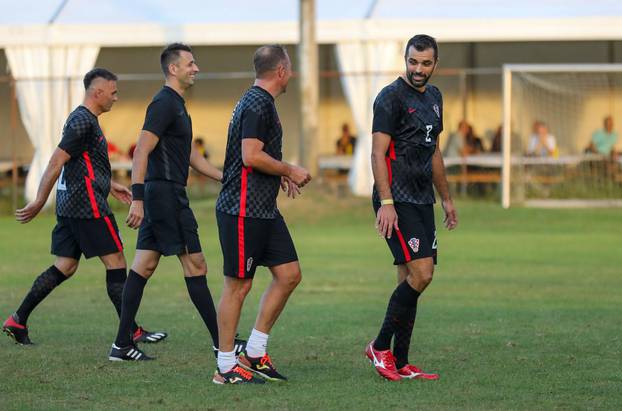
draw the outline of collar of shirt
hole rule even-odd
[[[263,93],[270,98],[270,100],[274,102],[274,97],[266,90],[261,87],[255,85],[251,87],[255,89],[256,89]]]
[[[183,104],[185,105],[185,101],[183,97],[172,88],[168,86],[164,85],[166,86],[163,86],[163,89],[167,91],[171,94]]]

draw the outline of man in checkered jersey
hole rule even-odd
[[[418,298],[431,281],[437,256],[437,246],[433,207],[435,200],[433,185],[440,195],[445,216],[445,226],[451,230],[457,226],[457,215],[450,197],[442,158],[439,148],[439,135],[443,129],[442,118],[442,97],[438,88],[427,84],[438,62],[438,47],[434,38],[426,35],[416,35],[408,41],[405,50],[405,72],[393,82],[381,90],[374,103],[373,120],[372,166],[374,178],[373,205],[376,215],[376,227],[381,237],[385,238],[398,268],[398,286],[390,297],[385,317],[377,337],[367,345],[366,354],[380,375],[391,381],[403,379],[438,379],[438,375],[424,372],[408,362],[409,345],[417,311]],[[393,339],[393,352],[390,346]]]
[[[218,356],[218,370],[212,381],[217,384],[258,383],[263,381],[252,376],[251,372],[271,381],[287,380],[274,367],[266,351],[268,335],[291,294],[302,277],[295,248],[287,227],[277,208],[276,201],[280,185],[292,198],[312,178],[306,169],[282,162],[282,129],[273,99],[284,93],[291,75],[291,62],[285,49],[279,45],[267,45],[259,48],[254,54],[255,82],[245,93],[236,105],[229,127],[222,189],[216,204],[216,214],[224,260],[225,281],[218,312],[220,350]],[[262,298],[255,324],[244,351],[236,362],[233,343],[244,299],[250,290],[257,266],[267,266],[271,271],[272,281]]]
[[[107,152],[107,143],[97,119],[100,114],[110,111],[117,98],[116,75],[102,68],[95,68],[84,76],[85,95],[84,102],[70,114],[63,129],[62,139],[53,154],[41,180],[35,201],[16,211],[16,219],[24,224],[34,219],[46,202],[54,184],[58,179],[56,208],[57,224],[52,233],[51,251],[56,257],[55,262],[37,278],[19,308],[3,323],[3,331],[23,345],[31,344],[26,323],[31,312],[53,289],[75,273],[78,267],[80,258],[83,253],[87,259],[97,255],[106,267],[107,293],[120,317],[122,292],[126,277],[126,263],[118,228],[107,200],[109,193],[125,204],[130,204],[131,194],[127,188],[111,180],[111,169]],[[133,323],[132,328],[133,342],[158,342],[166,337],[166,333],[151,333]]]

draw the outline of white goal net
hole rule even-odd
[[[503,103],[504,107],[502,157],[502,201],[504,208],[513,205],[542,205],[553,204],[557,206],[572,205],[622,205],[622,155],[615,156],[610,153],[622,150],[622,122],[622,64],[593,65],[505,65],[503,76]],[[616,144],[610,148],[615,133],[619,136]],[[607,127],[607,120],[613,124]]]

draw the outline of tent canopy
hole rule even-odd
[[[0,48],[12,45],[95,44],[102,46],[140,46],[161,45],[171,41],[182,41],[195,45],[261,44],[269,42],[298,43],[298,2],[291,0],[273,0],[268,8],[264,3],[245,0],[188,0],[182,3],[158,0],[104,0],[96,3],[86,0],[38,0],[35,8],[31,2],[17,2],[10,0],[0,0]],[[526,0],[522,1],[498,0],[441,0],[421,6],[405,0],[317,0],[317,41],[325,44],[369,39],[380,40],[404,40],[416,32],[433,33],[439,41],[612,40],[622,39],[622,2],[615,0]]]

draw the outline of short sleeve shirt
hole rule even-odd
[[[111,169],[107,151],[108,146],[96,116],[83,106],[78,106],[69,116],[63,128],[62,137],[58,146],[72,157],[65,164],[59,177],[57,184],[56,212],[58,216],[83,219],[92,219],[112,215],[107,199],[110,191]]]
[[[381,90],[374,102],[372,132],[384,132],[392,137],[386,156],[392,195],[395,202],[419,204],[434,204],[435,198],[432,181],[432,157],[435,151],[439,135],[443,129],[442,106],[442,97],[440,92],[435,86],[427,85],[424,92],[420,92],[411,87],[401,77]],[[373,189],[373,200],[378,203],[379,199],[376,187]]]
[[[222,188],[216,204],[216,210],[227,214],[253,218],[274,219],[278,214],[276,201],[280,185],[280,177],[263,173],[257,170],[244,166],[242,159],[242,140],[246,138],[255,138],[264,142],[263,151],[275,159],[280,161],[282,157],[282,129],[272,95],[265,90],[257,86],[253,86],[244,94],[235,107],[229,126]]]
[[[144,125],[142,129],[150,132],[158,136],[159,140],[156,146],[149,156],[145,181],[161,180],[175,182],[183,185],[187,184],[189,170],[192,139],[192,125],[191,118],[186,109],[184,99],[175,90],[165,85],[154,97],[147,109]]]

